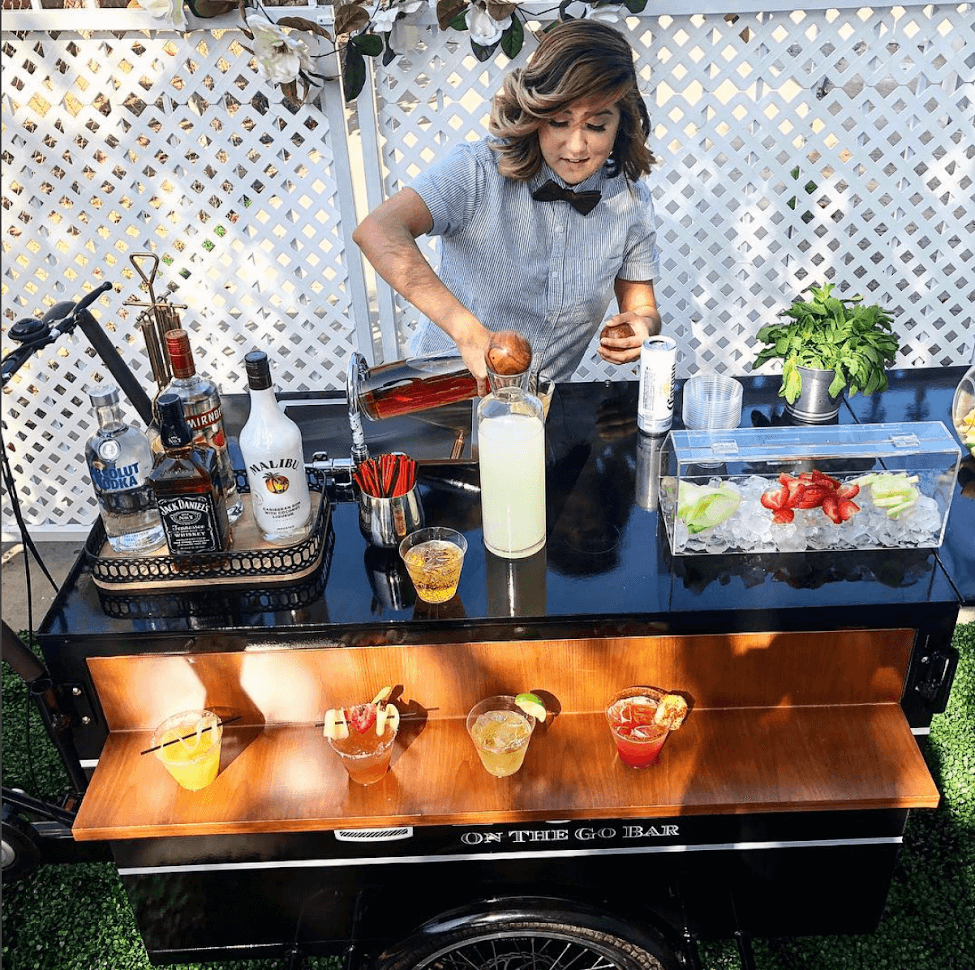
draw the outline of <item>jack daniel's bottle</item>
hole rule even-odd
[[[182,400],[174,393],[165,393],[157,400],[157,411],[160,424],[160,440],[165,451],[149,478],[165,532],[170,554],[175,557],[184,557],[202,553],[224,551],[231,543],[230,526],[224,501],[220,491],[216,451],[209,447],[201,447],[194,443],[194,434],[184,418]]]
[[[174,377],[164,391],[177,394],[182,401],[185,419],[194,433],[198,445],[208,445],[216,451],[220,484],[230,523],[234,522],[243,514],[243,504],[237,490],[223,419],[220,396],[214,381],[196,371],[188,333],[183,329],[169,331],[166,335],[166,347]]]

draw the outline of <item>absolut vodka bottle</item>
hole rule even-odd
[[[88,393],[100,427],[86,444],[86,460],[109,544],[115,552],[138,555],[150,552],[165,544],[165,536],[148,478],[152,470],[152,457],[148,440],[144,434],[124,421],[119,404],[119,389],[114,385],[104,385]]]

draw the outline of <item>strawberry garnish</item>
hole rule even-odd
[[[363,703],[346,709],[346,716],[349,726],[359,733],[364,734],[375,724],[377,715],[377,706],[373,703]]]

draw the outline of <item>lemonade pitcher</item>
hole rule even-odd
[[[517,559],[530,556],[542,548],[546,540],[545,485],[545,442],[543,408],[539,399],[518,386],[498,387],[479,402],[477,418],[482,519],[484,542],[490,552],[507,559]]]

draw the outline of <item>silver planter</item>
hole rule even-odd
[[[796,365],[801,377],[801,392],[793,405],[787,402],[786,407],[788,413],[797,421],[814,424],[831,422],[838,416],[842,393],[835,397],[829,396],[828,389],[834,378],[834,371],[811,368]]]

